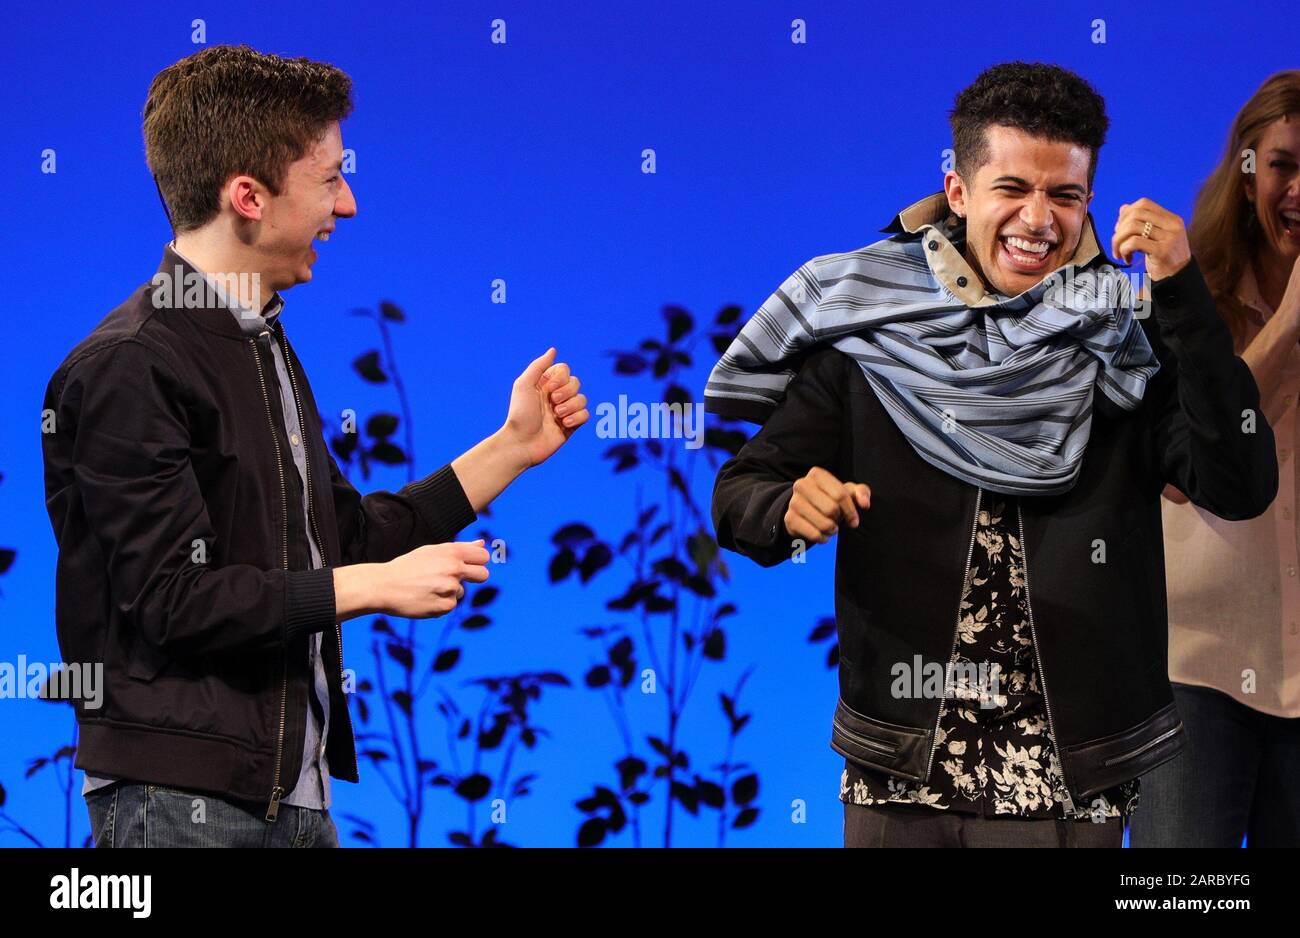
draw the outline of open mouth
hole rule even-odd
[[[1046,268],[1054,246],[1052,242],[1048,241],[1026,239],[1016,236],[1003,236],[999,238],[1001,252],[1012,268],[1026,272],[1037,272]]]
[[[1300,240],[1300,211],[1286,209],[1279,212],[1279,220],[1282,227],[1288,237]]]
[[[324,242],[328,241],[332,230],[326,230],[317,233],[315,237],[317,241],[318,240]]]

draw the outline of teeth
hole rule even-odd
[[[329,241],[330,233],[328,232],[322,232],[317,234],[317,239],[323,242]]]
[[[1025,252],[1035,254],[1044,254],[1050,247],[1049,243],[1044,241],[1033,242],[1017,237],[1009,237],[1005,239],[1009,246],[1018,248]]]

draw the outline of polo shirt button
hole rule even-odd
[[[295,433],[291,435],[291,441],[294,446],[300,445],[300,437]]]
[[[1287,575],[1293,578],[1296,574],[1296,568],[1293,566],[1287,566]]]
[[[930,240],[927,247],[931,250],[938,250],[938,244],[936,240]]]
[[[963,276],[959,276],[956,281],[958,286],[963,288],[967,286],[968,280]]]

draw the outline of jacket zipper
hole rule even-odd
[[[982,488],[977,488],[977,497],[972,518],[968,548],[963,568],[963,579],[960,592],[950,649],[949,664],[955,656],[955,649],[959,634],[961,617],[961,604],[966,595],[973,549],[976,538],[979,511],[982,498]],[[939,745],[939,730],[946,705],[947,682],[945,678],[944,688],[935,722],[932,747],[921,782],[929,779],[934,758]]]
[[[264,374],[255,339],[247,339],[254,355],[262,395],[274,446],[282,496],[283,540],[283,566],[286,571],[289,567],[288,543],[287,495],[284,469]],[[273,784],[265,820],[272,823],[277,819],[280,800],[286,793],[281,783],[283,748],[286,725],[287,693],[287,654],[282,652],[282,680],[280,704],[280,713]],[[257,337],[268,336],[269,332],[265,331]]]
[[[310,453],[306,443],[307,438],[301,401],[296,384],[295,374],[290,359],[290,346],[281,326],[280,336],[285,348],[284,360],[296,406],[304,450],[304,462],[306,466],[306,476],[308,511],[309,521],[322,555],[322,568],[328,569],[329,565],[324,554],[324,543],[320,536],[314,512],[314,499],[313,495]],[[343,648],[340,623],[336,618],[335,627],[338,654],[340,689],[344,686],[345,681],[343,661]],[[352,728],[349,710],[346,704],[343,708],[350,732]],[[329,729],[327,725],[324,729],[327,739]]]
[[[1066,809],[1074,811],[1073,797],[1069,792],[1061,749],[1060,738],[1053,723],[1046,675],[1043,666],[1038,640],[1035,631],[1029,580],[1027,543],[1024,536],[1023,505],[1017,504],[1017,510],[1022,554],[1024,558],[1024,575],[1026,606],[1029,619],[1031,639],[1043,695],[1049,730],[1057,753],[1061,776],[1061,784],[1069,801]]]

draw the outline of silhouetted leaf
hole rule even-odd
[[[677,384],[670,384],[665,390],[663,397],[663,401],[668,404],[674,404],[689,405],[692,401],[690,392],[685,388]]]
[[[490,586],[480,586],[471,594],[471,606],[474,608],[481,608],[487,606],[495,600],[500,591],[498,587]]]
[[[758,790],[758,776],[752,773],[738,779],[732,786],[732,799],[737,804],[746,805],[756,797]]]
[[[668,324],[668,341],[672,343],[677,341],[691,331],[693,327],[693,320],[690,314],[684,309],[678,306],[666,306],[663,311]]]
[[[413,665],[413,656],[410,649],[394,642],[387,642],[386,649],[389,656],[407,670],[410,670]]]
[[[390,301],[381,301],[379,305],[380,314],[387,320],[399,322],[404,322],[406,319],[404,312],[395,304]]]
[[[399,418],[395,415],[387,413],[376,413],[369,418],[366,425],[366,432],[372,437],[380,439],[390,436],[397,430],[399,423]]]
[[[834,618],[827,617],[819,620],[809,636],[808,641],[811,643],[822,641],[834,634],[836,630],[835,622]]]
[[[719,809],[725,805],[725,793],[721,787],[715,783],[701,779],[697,787],[700,801],[708,807]]]
[[[753,807],[749,807],[739,813],[734,821],[732,825],[732,829],[742,829],[748,827],[754,823],[758,816],[759,810]]]
[[[387,441],[378,441],[369,450],[370,457],[383,464],[391,466],[404,464],[407,460],[404,451],[398,446]]]
[[[577,846],[582,847],[596,847],[602,843],[606,835],[606,824],[604,819],[599,817],[593,817],[584,822],[579,829],[577,837]]]
[[[566,579],[576,566],[577,558],[573,551],[566,547],[553,556],[548,568],[548,578],[551,583],[556,583]]]
[[[741,314],[742,311],[740,306],[732,304],[720,309],[715,319],[716,325],[727,325],[737,320]]]
[[[691,815],[698,815],[698,803],[699,797],[696,790],[680,781],[674,780],[671,784],[671,793]]]
[[[464,799],[471,802],[480,800],[490,792],[491,781],[489,777],[481,773],[477,773],[459,780],[454,789],[455,793]]]
[[[388,381],[388,377],[379,364],[379,352],[373,350],[358,357],[353,363],[354,370],[366,381],[372,383],[384,383]]]
[[[609,565],[613,558],[613,554],[607,544],[603,542],[596,542],[587,551],[582,560],[579,570],[580,579],[582,583],[588,582],[599,570]]]
[[[492,621],[488,616],[481,614],[472,614],[463,619],[460,624],[461,628],[467,630],[477,630],[487,627]]]
[[[585,678],[585,682],[588,687],[594,689],[607,685],[610,680],[610,673],[609,668],[605,665],[597,665],[588,671]]]
[[[579,522],[573,522],[565,525],[553,534],[551,540],[555,545],[571,548],[583,542],[594,539],[595,535],[592,529],[588,526]]]
[[[629,353],[618,354],[615,364],[614,370],[616,374],[635,375],[644,371],[647,366],[647,362],[642,356]]]
[[[437,673],[449,671],[456,665],[460,658],[461,654],[461,649],[457,648],[446,648],[437,657],[433,664],[432,668],[433,672]]]

